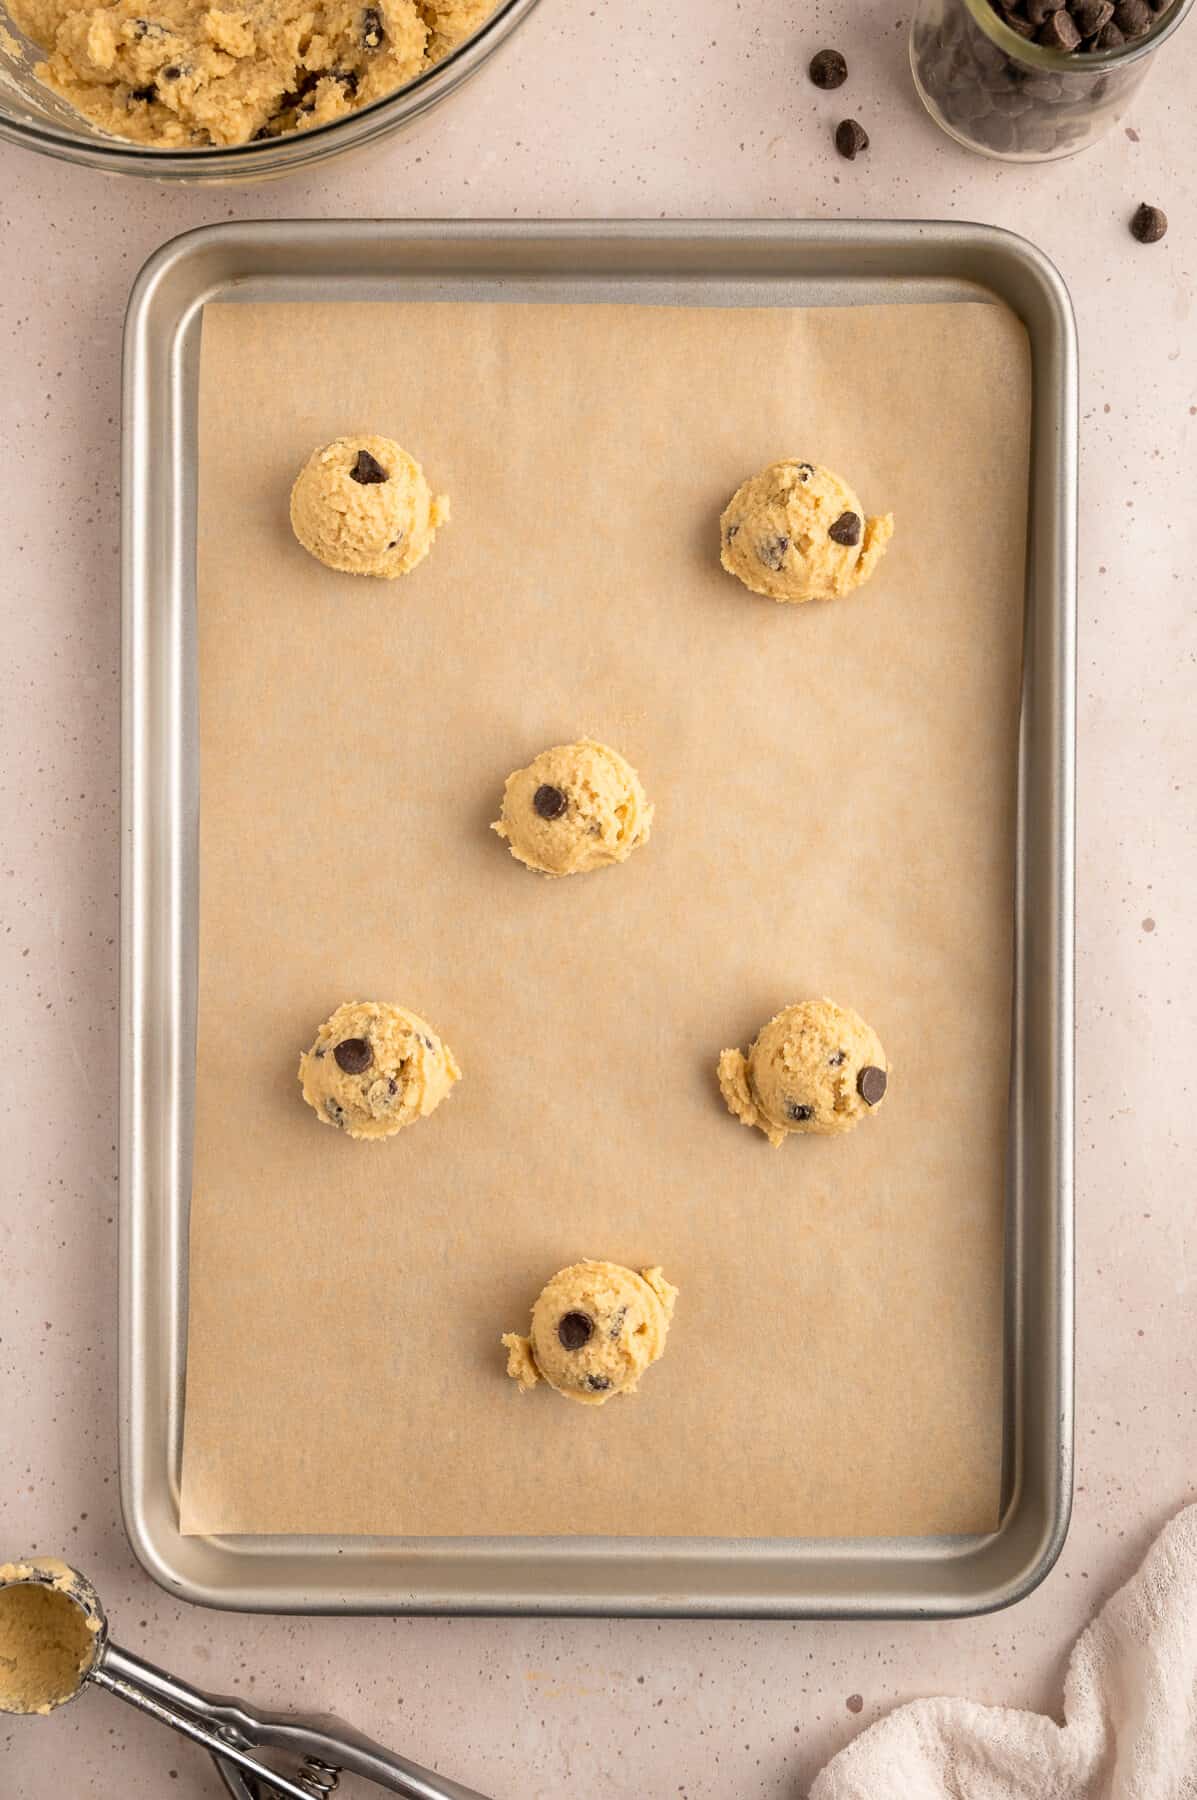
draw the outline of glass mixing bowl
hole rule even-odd
[[[185,149],[156,149],[104,134],[37,79],[33,69],[44,53],[14,30],[0,2],[0,139],[106,172],[196,183],[253,180],[285,174],[376,141],[408,125],[461,86],[526,19],[539,0],[502,0],[477,32],[420,77],[341,119],[286,136],[228,147]]]

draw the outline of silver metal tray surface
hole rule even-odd
[[[937,223],[430,223],[317,221],[215,225],[173,240],[152,256],[133,288],[126,323],[123,408],[123,707],[120,1416],[121,1493],[129,1539],[144,1568],[167,1590],[200,1604],[249,1610],[765,1617],[948,1617],[997,1609],[1024,1597],[1050,1569],[1066,1534],[1072,1492],[1074,723],[1077,362],[1072,305],[1058,272],[1026,241],[987,226]],[[1033,413],[1014,924],[1016,943],[1005,1251],[1006,1377],[1001,1525],[992,1535],[912,1540],[454,1539],[182,1536],[179,1525],[196,1014],[199,779],[195,663],[195,497],[200,316],[205,302],[417,299],[811,306],[1001,299],[1025,321],[1032,349]]]

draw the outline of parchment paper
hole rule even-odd
[[[1002,1194],[1008,1057],[1016,736],[1028,455],[1029,358],[1021,325],[986,304],[795,311],[534,306],[281,304],[209,307],[204,322],[198,543],[202,768],[200,1012],[183,1507],[186,1532],[545,1533],[790,1536],[978,1531],[996,1524],[1000,1454]],[[788,453],[846,473],[870,511],[895,511],[895,542],[871,585],[840,602],[789,609],[749,595],[717,563],[717,514],[743,476]],[[594,1411],[507,1382],[499,1333],[524,1328],[539,1285],[561,1265],[585,1256],[662,1265],[682,1293],[667,1353],[634,1397]],[[879,1030],[894,1069],[886,1109],[847,1138],[770,1146],[724,1111],[714,1061],[790,1000],[826,993],[859,1009]],[[453,517],[424,566],[394,586],[326,573],[289,537],[288,485],[313,445],[354,428],[394,434],[452,497]],[[636,765],[659,812],[651,843],[622,868],[554,883],[526,873],[489,831],[506,774],[544,746],[588,733],[613,743]],[[299,1098],[297,1056],[336,1003],[391,998],[425,1013],[460,1057],[466,1077],[436,1115],[390,1143],[358,1144],[320,1126]]]

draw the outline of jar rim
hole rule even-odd
[[[960,0],[977,25],[1006,54],[1019,57],[1030,67],[1045,71],[1076,74],[1084,70],[1120,68],[1128,65],[1153,52],[1180,24],[1194,5],[1195,0],[1177,0],[1153,25],[1147,33],[1120,46],[1105,50],[1086,51],[1081,54],[1056,50],[1023,38],[1006,24],[989,0]]]

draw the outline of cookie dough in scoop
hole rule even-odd
[[[507,778],[499,820],[491,828],[507,841],[511,854],[532,870],[554,877],[589,871],[626,860],[635,848],[648,840],[654,813],[635,770],[619,753],[597,741],[586,739],[548,749]]]
[[[600,1405],[616,1395],[633,1393],[643,1372],[662,1355],[678,1292],[655,1266],[640,1273],[606,1261],[583,1261],[561,1270],[548,1282],[533,1306],[530,1336],[507,1333],[501,1340],[508,1353],[507,1373],[527,1391],[543,1380],[562,1394],[583,1404]]]
[[[391,579],[409,572],[429,554],[438,528],[449,519],[449,497],[432,495],[421,465],[389,437],[368,434],[339,438],[313,452],[293,485],[290,504],[291,523],[299,543],[317,559],[336,571]]]
[[[739,1049],[724,1050],[717,1065],[720,1087],[729,1110],[746,1125],[758,1127],[776,1148],[792,1133],[836,1134],[848,1131],[881,1106],[888,1086],[888,1062],[876,1033],[857,1013],[826,998],[788,1006],[762,1028],[746,1057]]]
[[[299,1074],[303,1096],[322,1122],[343,1130],[352,1138],[376,1140],[389,1137],[434,1111],[462,1074],[450,1049],[422,1018],[405,1008],[387,1003],[354,1001],[343,1004],[321,1025],[311,1048],[300,1057]]]
[[[857,495],[842,478],[820,465],[790,460],[775,463],[742,484],[720,518],[722,566],[754,592],[781,602],[795,603],[842,596],[867,580],[876,567],[894,530],[892,513],[866,519]]]

